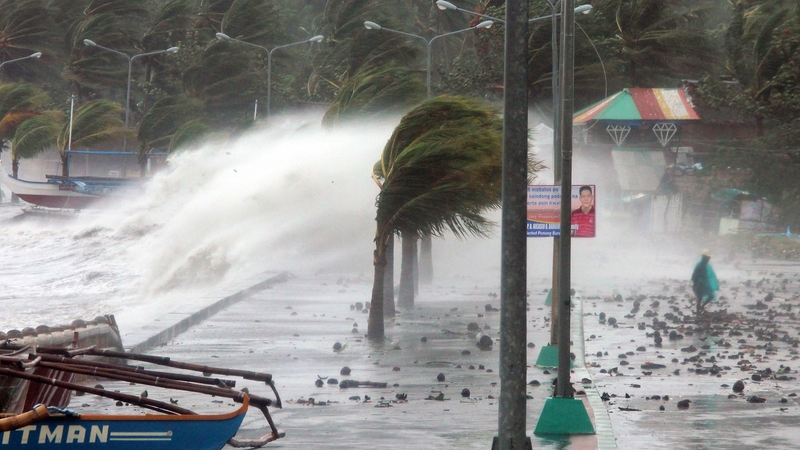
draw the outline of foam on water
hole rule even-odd
[[[322,129],[317,115],[282,117],[231,142],[215,142],[169,157],[169,168],[153,176],[140,195],[115,204],[106,212],[85,212],[65,220],[31,216],[19,221],[20,205],[0,203],[0,330],[56,323],[108,313],[114,313],[121,324],[134,327],[201,297],[215,299],[262,280],[274,271],[355,273],[371,278],[376,188],[370,173],[398,119],[349,125],[333,130]],[[633,236],[604,212],[602,195],[598,195],[598,238],[573,240],[573,284],[605,283],[610,287],[636,272],[648,276],[658,266],[659,276],[684,276],[691,268],[691,259],[674,264],[663,250],[658,257],[650,238]],[[436,283],[446,284],[458,277],[499,289],[501,258],[499,226],[490,239],[459,240],[450,235],[434,240],[434,264]],[[539,284],[551,277],[552,239],[528,239],[528,279]],[[575,180],[596,185],[601,194],[610,176],[592,160],[575,158]],[[500,212],[489,213],[499,225]],[[553,180],[543,173],[542,182]],[[399,245],[396,255],[399,272]]]

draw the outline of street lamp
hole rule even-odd
[[[134,59],[141,57],[165,53],[175,53],[179,51],[179,47],[171,47],[167,49],[159,51],[138,54],[131,56],[125,53],[100,45],[89,39],[84,39],[85,46],[96,47],[122,56],[128,59],[128,71],[127,86],[126,103],[125,126],[126,130],[128,128],[130,108],[129,106],[130,100],[131,82],[132,64]],[[126,151],[127,147],[127,136],[124,136],[123,151]]]
[[[267,117],[270,117],[271,113],[271,69],[272,53],[276,50],[300,44],[318,42],[325,38],[321,35],[317,35],[305,40],[279,46],[272,48],[271,50],[262,46],[232,38],[222,32],[216,34],[217,39],[225,41],[229,41],[262,49],[268,53],[268,75],[267,98]]]
[[[24,57],[23,57],[6,61],[0,63],[0,69],[4,65],[9,63],[16,62],[28,59],[36,58],[37,59],[41,57],[43,53],[39,52],[36,52],[32,54]]]
[[[552,22],[551,31],[552,65],[553,120],[554,182],[559,185],[561,181],[561,159],[557,154],[561,145],[560,120],[561,97],[562,93],[559,84],[559,67],[558,24],[557,20],[562,14],[555,12],[562,0],[546,1],[551,10],[551,15],[530,19],[528,23],[534,22],[550,18]],[[501,19],[461,8],[445,0],[439,0],[435,3],[440,10],[446,10],[457,11],[502,23],[506,22]],[[557,280],[559,280],[558,274],[559,266],[557,249],[559,245],[560,237],[554,237],[554,246],[553,283],[552,298],[558,298],[559,288]],[[556,342],[558,328],[556,307],[558,302],[553,302],[553,309],[551,314],[554,319],[551,331],[551,342]],[[573,8],[574,14],[589,14],[593,7],[589,3]]]
[[[365,27],[370,30],[381,30],[421,39],[426,42],[427,50],[427,68],[426,75],[427,97],[429,100],[431,96],[431,45],[436,39],[473,30],[480,29],[489,28],[493,25],[493,21],[489,20],[486,20],[475,26],[435,36],[429,40],[421,36],[408,33],[383,27],[375,22],[369,21],[364,22]]]
[[[439,0],[435,3],[440,10],[449,10],[462,12],[494,21],[500,23],[505,23],[505,20],[486,15],[472,11],[460,8],[453,4],[445,0]],[[555,4],[551,3],[547,0],[550,7],[553,12],[551,15],[533,18],[528,20],[528,23],[530,23],[556,17],[562,15],[559,13],[555,13]],[[587,4],[576,7],[574,10],[576,14],[582,13],[587,14],[593,9],[592,5]]]

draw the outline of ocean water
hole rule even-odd
[[[275,271],[347,273],[371,278],[376,188],[370,172],[400,118],[354,124],[331,130],[321,128],[319,115],[283,116],[232,141],[213,141],[169,157],[169,167],[151,178],[140,194],[110,203],[105,208],[55,216],[25,213],[31,205],[0,202],[0,330],[59,323],[113,313],[122,327],[134,327],[175,308],[189,307],[198,296],[220,298],[226,290],[267,279]],[[603,206],[599,197],[598,239],[573,240],[573,283],[579,285],[607,285],[610,290],[634,276],[685,276],[695,255],[677,255],[673,243],[634,235]],[[501,246],[499,225],[491,238],[461,240],[449,235],[434,241],[434,269],[437,282],[446,283],[449,278],[469,277],[484,286],[500,289]],[[528,277],[531,284],[551,279],[552,239],[528,239]],[[593,171],[590,159],[576,159],[575,173],[582,183],[596,183],[601,194],[609,174]],[[540,183],[553,180],[549,169],[540,174]],[[496,210],[488,215],[499,224],[501,214]]]
[[[30,204],[0,203],[0,330],[66,322],[110,312],[132,325],[148,316],[176,307],[183,299],[198,295],[212,296],[227,287],[251,279],[259,281],[275,271],[342,271],[371,273],[374,202],[378,189],[371,178],[371,169],[393,129],[393,123],[373,123],[330,131],[320,128],[318,117],[288,116],[230,142],[206,142],[202,147],[170,156],[169,167],[149,180],[141,194],[104,205],[104,209],[57,216],[25,213]]]

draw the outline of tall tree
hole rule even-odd
[[[384,275],[386,264],[386,248],[389,237],[398,232],[406,236],[432,235],[439,236],[448,229],[460,238],[470,235],[485,236],[492,224],[481,215],[487,208],[498,205],[500,198],[501,174],[501,121],[495,112],[482,106],[473,100],[443,96],[428,101],[411,111],[403,118],[385,147],[380,161],[373,169],[377,179],[382,180],[377,202],[377,225],[374,256],[375,273],[369,317],[368,333],[369,339],[382,339],[384,335]]]
[[[117,142],[130,132],[124,127],[121,117],[122,106],[118,104],[107,100],[93,100],[78,108],[73,116],[71,145],[73,148],[92,149],[107,145],[112,142]],[[69,120],[65,120],[57,137],[57,147],[60,153],[62,164],[62,176],[69,176],[68,149],[70,130]]]
[[[49,97],[38,87],[29,83],[5,83],[0,85],[0,148],[6,142],[13,138],[18,126],[26,120],[38,114],[38,111],[51,101]]]
[[[17,178],[20,161],[23,159],[31,159],[46,151],[55,147],[57,143],[57,137],[64,123],[63,114],[61,111],[57,111],[51,110],[30,118],[25,121],[16,129],[11,148],[12,166],[12,175]]]
[[[151,153],[157,150],[168,151],[172,138],[179,129],[188,122],[199,119],[203,111],[202,101],[184,96],[173,96],[160,99],[143,118],[138,129],[138,159],[140,166],[140,176],[145,177],[147,161]]]

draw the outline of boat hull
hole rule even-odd
[[[215,415],[145,415],[139,416],[93,415],[68,416],[51,418],[17,429],[0,433],[0,449],[37,449],[41,450],[70,448],[79,449],[138,450],[220,450],[235,435],[245,416],[249,403],[246,399],[238,410],[227,414]]]

